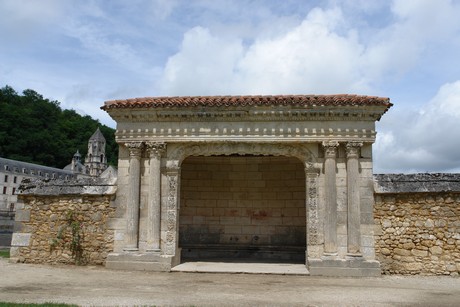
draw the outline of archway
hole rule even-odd
[[[182,261],[220,259],[218,260],[273,262],[305,263],[306,237],[305,175],[304,164],[296,158],[281,156],[234,155],[230,156],[195,156],[186,158],[181,165],[181,184],[179,220],[179,245],[182,249]]]

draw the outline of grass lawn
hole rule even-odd
[[[5,258],[9,258],[10,256],[10,254],[9,249],[4,249],[0,250],[0,257]]]
[[[35,303],[16,303],[0,302],[0,307],[26,307],[31,306],[36,307],[34,306],[47,307],[79,307],[76,305],[67,304],[57,303],[45,303],[41,304]]]

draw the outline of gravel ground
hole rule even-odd
[[[85,306],[250,306],[460,306],[460,278],[451,277],[387,276],[376,278],[330,278],[302,276],[251,274],[187,273],[176,272],[169,273],[122,271],[114,271],[99,267],[54,266],[22,264],[11,264],[0,258],[0,302],[53,302],[70,303]]]

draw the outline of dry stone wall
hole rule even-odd
[[[13,236],[11,252],[11,260],[16,262],[39,263],[91,264],[96,265],[104,263],[108,253],[113,250],[113,230],[109,229],[110,220],[114,215],[115,211],[114,198],[114,184],[102,185],[100,181],[92,181],[90,182],[69,182],[53,184],[29,185],[19,198],[15,229]]]
[[[415,175],[376,175],[374,216],[376,225],[375,239],[376,255],[381,264],[382,274],[392,274],[411,275],[415,274],[434,275],[449,275],[458,276],[460,272],[460,192],[459,188],[460,176],[451,174],[417,174]]]

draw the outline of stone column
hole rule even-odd
[[[150,161],[149,164],[149,184],[148,207],[147,230],[147,251],[158,252],[160,251],[160,242],[161,220],[161,156],[166,148],[166,144],[158,142],[147,142],[146,145],[149,152]]]
[[[127,221],[126,242],[125,251],[137,251],[138,249],[139,216],[140,202],[140,162],[143,144],[142,142],[130,142],[124,144],[129,150],[129,177],[127,199],[127,214],[126,212]]]
[[[337,200],[336,177],[336,162],[337,150],[339,143],[336,141],[324,141],[323,145],[325,152],[325,163],[324,167],[325,177],[325,208],[324,231],[324,254],[337,254]]]
[[[347,247],[348,255],[353,256],[361,256],[360,239],[360,212],[359,173],[359,151],[363,144],[362,142],[349,142],[346,144],[347,162],[347,201],[348,211],[347,215],[348,220],[347,225]]]

